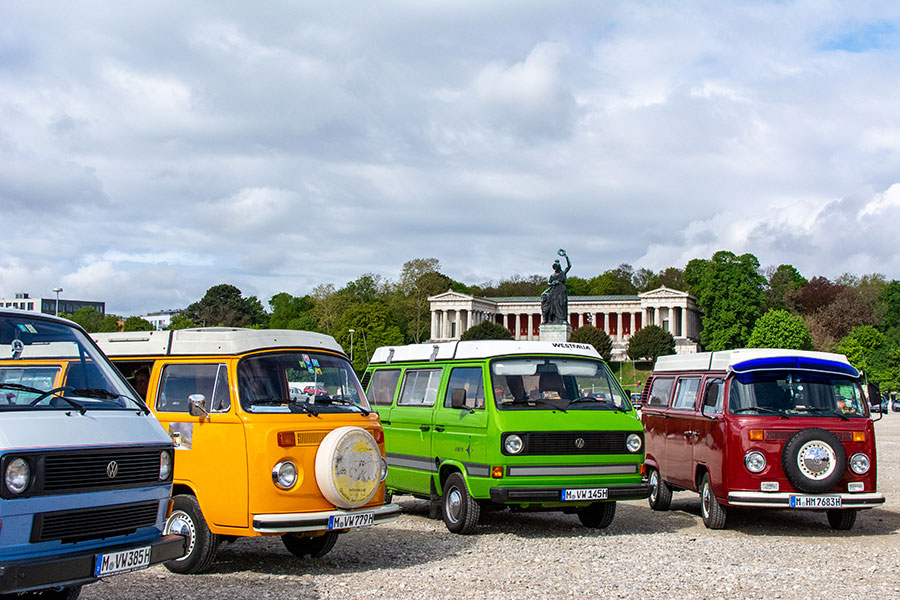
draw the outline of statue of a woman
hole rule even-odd
[[[542,295],[542,301],[543,322],[549,324],[564,324],[568,322],[568,298],[565,286],[566,275],[572,267],[569,258],[564,250],[560,249],[557,254],[566,259],[567,267],[563,271],[559,259],[555,260],[553,267],[554,271],[548,279],[549,288]]]

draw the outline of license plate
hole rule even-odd
[[[150,565],[151,551],[151,547],[147,546],[113,553],[97,555],[95,565],[94,575],[100,577],[115,574],[128,572],[146,568]]]
[[[561,499],[565,501],[604,500],[608,498],[608,488],[593,488],[591,489],[568,489],[562,490]]]
[[[369,526],[374,525],[374,512],[359,513],[344,515],[337,515],[329,517],[328,528],[330,530]]]
[[[839,496],[806,496],[792,495],[790,498],[790,504],[791,508],[842,508],[842,498]]]

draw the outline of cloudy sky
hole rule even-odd
[[[793,264],[806,276],[874,273],[900,279],[900,3],[827,1],[665,2],[465,1],[349,2],[245,1],[63,2],[0,0],[0,296],[53,297],[52,287],[64,287],[63,297],[106,301],[108,311],[126,315],[184,306],[223,281],[265,301],[277,292],[305,295],[318,283],[344,284],[368,271],[395,280],[405,260],[435,256],[452,278],[472,285],[518,274],[547,274],[560,246],[573,257],[572,275],[589,277],[623,263],[658,270],[724,249],[755,254],[763,265]]]

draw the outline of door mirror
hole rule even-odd
[[[209,416],[208,412],[205,408],[206,397],[202,394],[193,394],[188,397],[189,403],[189,414],[193,416]]]
[[[867,392],[868,398],[870,405],[875,406],[880,405],[882,401],[879,387],[877,383],[873,382],[868,382],[867,387]]]
[[[715,414],[718,402],[719,390],[720,383],[708,383],[704,394],[703,403],[701,407],[701,413],[705,416],[709,416]]]
[[[462,409],[468,408],[466,406],[466,390],[462,388],[454,388],[451,392],[451,408]]]

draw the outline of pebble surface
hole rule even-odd
[[[299,560],[286,551],[277,537],[248,538],[220,546],[217,560],[208,574],[188,576],[172,574],[161,566],[114,577],[83,588],[82,599],[182,599],[205,598],[254,599],[353,599],[386,598],[426,600],[438,598],[486,599],[491,598],[646,598],[713,599],[900,598],[900,413],[889,413],[875,424],[878,450],[878,487],[888,500],[881,507],[861,512],[852,531],[831,531],[823,512],[731,508],[725,530],[706,530],[700,517],[698,495],[686,492],[675,493],[670,512],[652,512],[645,501],[619,502],[614,523],[606,530],[590,530],[581,526],[576,516],[557,513],[512,513],[505,511],[482,513],[481,525],[473,536],[449,534],[442,521],[429,519],[427,503],[406,496],[395,498],[404,512],[395,523],[351,531],[341,536],[333,550],[323,558]]]

